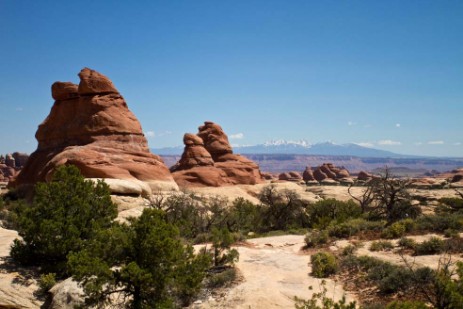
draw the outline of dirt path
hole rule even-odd
[[[301,253],[300,249],[304,244],[304,236],[290,235],[247,240],[251,246],[237,248],[240,254],[240,259],[237,266],[244,278],[243,282],[231,288],[223,297],[197,305],[196,308],[250,308],[254,309],[263,308],[294,308],[294,296],[306,299],[319,290],[321,280],[309,276],[311,270],[309,266],[310,255]],[[328,296],[338,299],[344,294],[342,287],[331,280],[327,280]],[[313,287],[312,291],[307,290],[309,286]],[[353,296],[346,295],[350,301]]]

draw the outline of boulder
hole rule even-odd
[[[452,178],[450,182],[452,183],[459,182],[463,180],[463,174],[455,174]]]
[[[312,169],[310,167],[306,167],[306,169],[304,171],[302,176],[304,181],[308,182],[309,181],[313,181],[315,180]]]
[[[360,171],[357,176],[357,179],[363,181],[367,181],[373,178],[373,175],[370,174],[364,171]]]
[[[275,179],[275,176],[273,174],[269,173],[261,172],[261,177],[266,180],[271,180]]]
[[[323,180],[328,178],[328,176],[320,169],[316,169],[313,173],[313,175],[315,179],[316,180],[320,182]]]
[[[290,173],[289,171],[289,176],[290,174],[291,178],[301,180],[303,179],[302,175],[299,172],[295,171],[291,171]]]
[[[183,141],[185,145],[184,151],[180,160],[178,161],[173,169],[176,170],[183,170],[190,169],[195,167],[204,166],[213,166],[214,162],[212,158],[210,153],[205,149],[203,140],[198,136],[187,132],[184,136]]]
[[[39,127],[36,133],[38,148],[29,158],[19,174],[9,185],[11,187],[30,186],[39,181],[49,181],[56,167],[66,164],[72,164],[78,167],[83,175],[87,178],[116,179],[135,181],[141,181],[147,184],[150,190],[174,190],[178,188],[162,159],[158,156],[150,153],[147,142],[139,122],[133,113],[129,110],[126,102],[107,77],[95,71],[85,68],[78,74],[81,80],[78,86],[59,82],[52,85],[52,95],[56,100],[48,116]],[[77,96],[74,94],[77,86]]]
[[[278,180],[282,180],[287,181],[291,178],[291,175],[289,173],[283,172],[285,173],[280,173],[278,176]]]
[[[65,280],[60,282],[51,288],[49,292],[51,295],[51,302],[48,308],[51,309],[75,308],[76,306],[80,306],[84,305],[85,294],[82,287],[75,281],[71,277]]]
[[[83,68],[78,75],[80,79],[80,82],[78,88],[78,95],[86,95],[109,94],[113,93],[118,95],[119,93],[109,78],[98,72],[87,68]]]
[[[329,178],[327,178],[321,181],[320,182],[321,185],[339,185],[339,181],[338,183],[336,180]]]
[[[336,178],[339,179],[346,178],[350,178],[350,174],[348,170],[346,169],[340,169],[336,174]]]
[[[14,158],[11,154],[7,154],[5,158],[5,164],[7,167],[14,168],[16,167],[16,163]]]
[[[78,85],[74,84],[71,82],[56,82],[52,85],[51,89],[52,93],[52,98],[56,101],[62,101],[77,98],[79,97],[78,90]]]
[[[25,153],[14,152],[12,155],[15,160],[15,162],[16,168],[20,168],[24,167],[29,157],[29,155]]]
[[[199,131],[197,135],[199,137],[203,140],[205,148],[211,155],[214,161],[221,161],[220,158],[225,155],[233,153],[231,145],[229,143],[227,135],[225,134],[220,125],[214,123],[210,121],[206,121],[203,125],[198,128]]]
[[[255,184],[264,182],[257,164],[243,156],[233,154],[232,148],[228,140],[227,136],[219,125],[207,120],[198,130],[198,134],[185,133],[183,141],[185,145],[184,151],[180,160],[173,166],[170,169],[175,180],[180,187],[193,187],[210,186],[214,187],[241,184]]]
[[[325,163],[313,169],[309,167],[306,168],[303,174],[303,177],[306,182],[315,180],[320,182],[326,179],[336,180],[336,182],[342,179],[350,178],[350,174],[347,169],[334,166],[332,163]]]
[[[332,170],[333,168],[332,164],[324,164],[319,167],[319,168],[328,178],[332,179],[336,179],[336,173]]]

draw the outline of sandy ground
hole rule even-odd
[[[240,257],[237,267],[244,278],[243,282],[231,288],[219,299],[211,299],[201,304],[196,305],[195,308],[250,308],[254,309],[265,308],[294,308],[294,296],[306,299],[310,298],[311,294],[319,291],[321,280],[310,276],[310,255],[300,251],[304,244],[304,236],[294,235],[288,235],[247,240],[251,245],[247,247],[237,247]],[[327,295],[339,300],[345,293],[340,283],[327,279]],[[349,300],[353,300],[352,295],[345,295]],[[308,290],[309,285],[313,287],[312,291]]]

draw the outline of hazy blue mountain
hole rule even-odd
[[[409,157],[388,151],[365,147],[353,143],[343,144],[336,144],[329,142],[311,144],[304,140],[296,141],[276,140],[257,145],[237,146],[233,147],[234,153],[245,154],[288,154],[311,155],[326,155],[347,156],[391,158],[404,157]],[[160,155],[180,155],[183,151],[184,146],[176,146],[178,147],[157,148],[151,149],[153,153]]]

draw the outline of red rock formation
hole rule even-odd
[[[240,184],[255,184],[263,181],[257,164],[250,160],[242,156],[234,154],[228,140],[228,138],[219,125],[212,122],[205,122],[204,125],[199,127],[199,131],[197,135],[191,134],[185,134],[184,139],[185,149],[180,160],[170,169],[175,180],[180,187],[221,186]]]
[[[16,168],[20,168],[24,167],[29,157],[29,155],[25,153],[14,152],[12,155],[15,160]]]
[[[279,180],[290,181],[298,182],[298,181],[302,180],[302,177],[300,173],[299,172],[291,171],[293,172],[280,173],[278,178]]]
[[[277,178],[276,176],[271,173],[269,173],[261,172],[261,177],[266,180],[273,180]]]
[[[149,149],[140,124],[134,114],[129,110],[125,101],[107,77],[95,71],[85,68],[79,74],[81,82],[78,86],[68,82],[57,82],[52,85],[52,97],[56,100],[49,115],[39,127],[36,134],[38,142],[38,148],[30,157],[23,169],[14,181],[10,183],[11,186],[30,185],[40,181],[48,181],[56,167],[65,164],[72,164],[77,166],[86,178],[104,178],[129,180],[141,186],[143,192],[147,193],[151,190],[157,190],[177,187],[169,171],[160,157],[150,153]]]
[[[5,164],[7,167],[14,168],[16,167],[16,163],[14,158],[11,154],[7,154],[5,158]]]
[[[367,181],[372,179],[373,178],[373,174],[372,176],[371,174],[364,171],[360,171],[357,176],[357,179],[363,181]]]
[[[0,164],[0,181],[3,181],[7,182],[17,174],[17,171],[12,167],[8,166],[5,164]]]
[[[349,179],[350,175],[347,169],[337,167],[330,163],[325,163],[320,166],[313,169],[307,166],[303,173],[303,177],[304,181],[313,181],[315,180],[319,182],[329,179],[336,181]]]
[[[312,169],[310,167],[306,167],[306,168],[303,173],[303,180],[307,182],[308,181],[313,181],[315,180]]]
[[[319,182],[324,180],[328,178],[328,177],[322,170],[317,168],[313,173],[313,175],[315,179],[315,180],[319,181]]]

